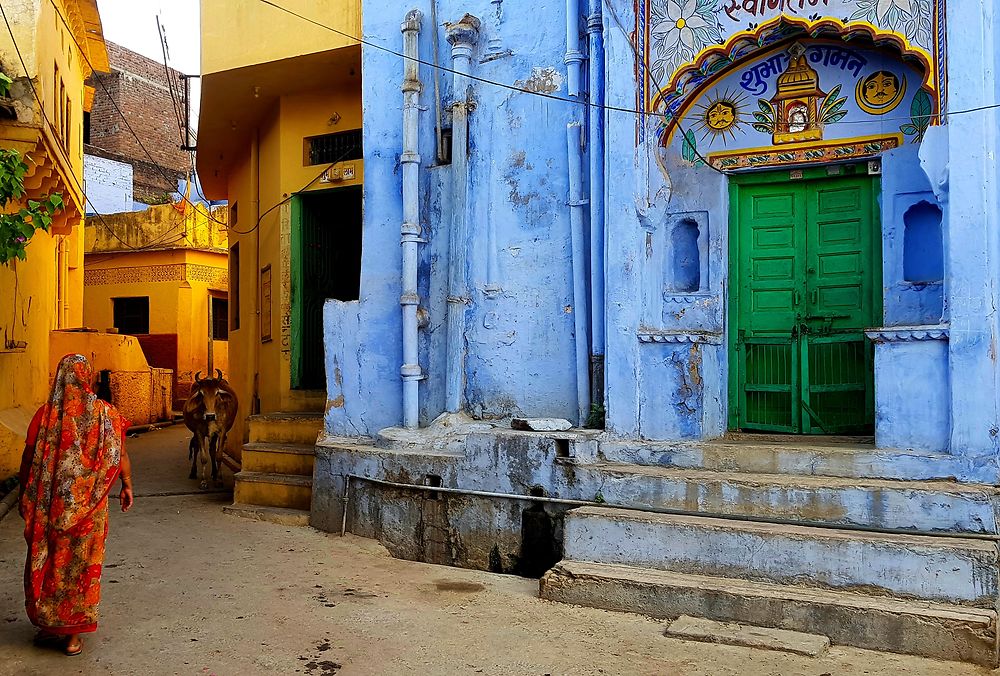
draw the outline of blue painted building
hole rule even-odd
[[[834,595],[857,586],[878,588],[903,604],[918,599],[975,608],[977,626],[947,648],[937,635],[900,632],[860,611],[870,635],[834,641],[993,664],[995,586],[996,560],[998,457],[998,224],[996,3],[850,0],[537,0],[528,8],[508,0],[365,0],[363,49],[365,197],[360,300],[325,304],[328,399],[325,434],[317,449],[312,520],[318,527],[380,537],[397,556],[529,574],[565,559],[547,579],[550,598],[618,608],[580,578],[621,585],[621,575],[572,572],[573,561],[783,584],[804,579]],[[755,537],[777,555],[798,551],[804,559],[783,572],[725,559],[725,541],[699,552],[685,544],[704,516],[754,520],[716,524],[742,546]],[[780,610],[726,613],[704,593],[702,615],[835,632],[837,596],[807,622],[789,595]],[[970,537],[959,567],[975,579],[976,592],[965,594],[961,571],[938,591],[920,585],[921,555],[935,553],[942,533]],[[566,418],[573,429],[544,432],[511,431],[510,418]],[[635,580],[631,608],[667,617],[694,611],[638,594]],[[917,587],[893,583],[912,564]],[[859,549],[872,564],[847,571]],[[779,531],[799,527],[808,547]]]

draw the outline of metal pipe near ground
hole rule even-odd
[[[421,159],[418,151],[419,129],[419,95],[422,88],[418,68],[418,44],[422,13],[415,9],[408,13],[401,27],[404,43],[404,78],[402,86],[403,98],[403,151],[401,155],[402,177],[403,222],[401,227],[402,265],[401,293],[403,361],[400,371],[403,384],[403,423],[406,428],[417,428],[419,424],[419,382],[424,377],[419,362],[417,313],[420,301],[418,293],[418,245],[421,241],[421,227],[419,221],[419,170]]]
[[[1000,542],[1000,534],[964,533],[883,528],[853,524],[835,524],[797,520],[726,514],[659,507],[614,504],[603,502],[547,497],[462,489],[395,482],[357,475],[345,475],[344,511],[345,515],[349,498],[347,487],[352,479],[392,488],[478,497],[564,505],[576,507],[594,507],[708,519],[714,519],[786,526],[798,526],[831,530],[898,535],[911,535],[951,539],[969,539]]]

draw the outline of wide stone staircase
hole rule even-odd
[[[997,666],[997,609],[1000,568],[997,544],[997,487],[934,479],[919,467],[940,466],[941,459],[918,453],[908,460],[913,479],[904,481],[879,478],[888,459],[868,444],[802,445],[743,441],[669,450],[603,447],[599,456],[574,465],[573,484],[598,487],[599,505],[577,508],[565,513],[563,559],[540,582],[541,597],[551,600],[672,619],[683,615],[826,635],[835,644]]]
[[[234,504],[225,508],[226,513],[288,525],[309,525],[316,440],[323,428],[323,417],[321,413],[276,413],[249,417],[249,442],[243,446],[241,471],[235,475]]]

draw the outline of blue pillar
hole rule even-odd
[[[1000,253],[1000,226],[997,175],[999,113],[996,109],[962,112],[996,103],[998,90],[996,75],[1000,60],[996,37],[996,22],[1000,17],[1000,9],[995,2],[959,2],[947,4],[948,47],[949,135],[949,193],[946,208],[947,219],[946,290],[951,325],[949,354],[951,378],[952,454],[980,456],[997,452],[1000,429],[1000,409],[998,405],[1000,322],[998,293]]]

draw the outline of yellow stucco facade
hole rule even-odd
[[[57,0],[53,1],[4,0],[3,7],[14,36],[0,24],[0,70],[15,81],[0,118],[0,148],[19,150],[29,167],[25,183],[27,200],[60,193],[67,208],[55,217],[50,234],[39,231],[29,242],[26,261],[0,266],[0,297],[6,300],[4,312],[0,312],[0,479],[16,471],[23,445],[24,430],[35,409],[44,401],[49,389],[50,331],[80,325],[83,318],[83,114],[90,106],[94,92],[84,85],[92,69],[107,70],[108,60],[96,0]]]
[[[247,414],[323,412],[326,391],[291,386],[291,257],[292,199],[305,193],[363,184],[362,159],[327,163],[309,161],[308,139],[362,129],[360,47],[354,42],[255,1],[207,0],[202,1],[203,81],[199,137],[198,171],[210,199],[227,199],[230,206],[231,294],[230,379],[240,398],[242,412],[229,440],[228,454],[239,459],[242,445],[249,437]],[[283,5],[349,35],[361,35],[359,0],[294,0]],[[321,179],[321,173],[332,169],[332,179]]]
[[[88,218],[86,227],[83,323],[88,327],[99,330],[116,329],[136,334],[150,366],[175,370],[174,402],[177,406],[189,393],[193,376],[200,370],[204,377],[218,368],[230,376],[229,349],[227,330],[229,281],[226,208],[194,207],[182,203],[150,207],[147,211]],[[121,324],[122,299],[138,299],[145,306],[146,324],[141,330]],[[213,313],[220,313],[219,323],[213,323]]]

